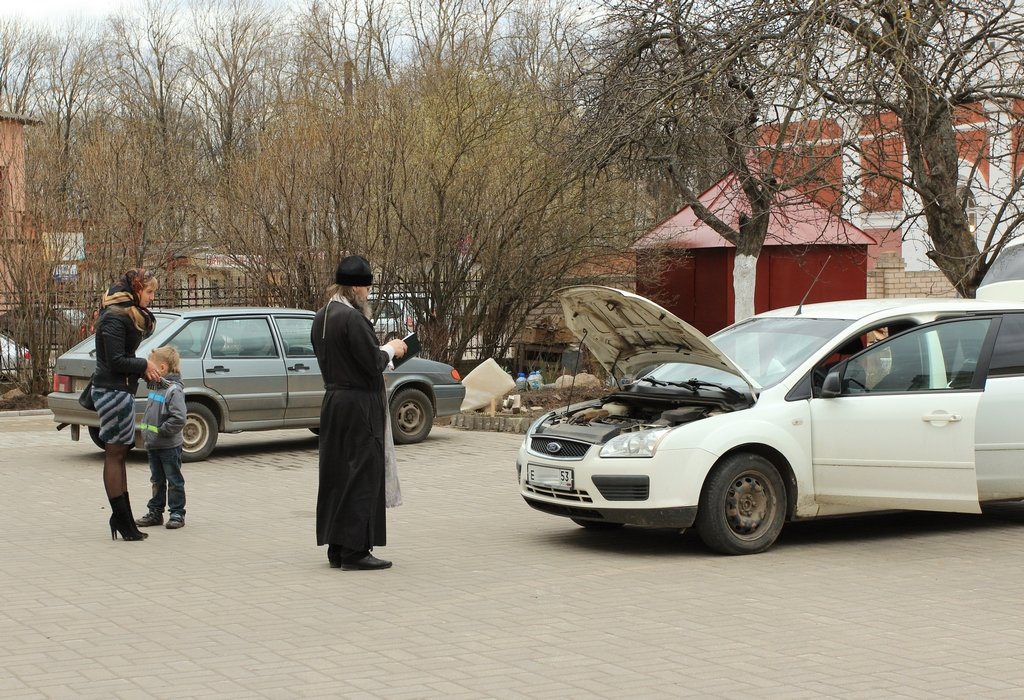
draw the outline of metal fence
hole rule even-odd
[[[102,297],[94,290],[66,288],[47,302],[8,292],[0,306],[0,333],[12,340],[20,359],[15,360],[6,353],[0,354],[0,384],[16,384],[32,394],[48,390],[57,357],[92,334]],[[158,289],[152,308],[203,308],[219,306],[266,306],[266,289],[243,283],[224,285],[193,286],[186,283],[179,286],[165,285]],[[394,285],[387,288],[387,298],[407,300],[400,307],[413,315],[412,323],[415,328],[430,312],[429,295],[418,285]],[[470,342],[461,361],[454,363],[464,372],[482,360],[479,343]],[[463,295],[468,303],[475,289],[466,289]],[[394,308],[378,302],[377,309]],[[28,361],[22,356],[26,350],[29,356]],[[430,357],[429,348],[423,355]]]

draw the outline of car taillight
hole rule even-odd
[[[26,360],[30,360],[32,358],[28,349],[25,349],[23,354],[23,358]]]
[[[54,392],[70,393],[72,389],[72,378],[67,375],[55,374],[53,378],[53,384],[52,388]]]
[[[459,373],[457,369],[452,368],[451,374],[452,378],[456,381],[461,381],[461,378]]]

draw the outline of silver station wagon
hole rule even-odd
[[[143,341],[135,355],[145,358],[153,348],[168,344],[179,350],[187,407],[187,421],[184,430],[183,461],[202,461],[214,450],[219,433],[292,428],[318,430],[324,386],[309,336],[315,313],[298,308],[228,308],[153,310],[158,323],[153,335]],[[458,414],[466,391],[456,370],[449,365],[414,356],[395,370],[385,371],[395,443],[415,443],[426,439],[435,416]],[[70,426],[72,439],[79,440],[81,426],[86,426],[94,444],[103,447],[98,435],[98,414],[81,408],[77,399],[95,369],[95,340],[92,335],[58,358],[48,404],[60,429]],[[141,420],[148,390],[142,381],[136,400],[136,412]]]

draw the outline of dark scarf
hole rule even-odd
[[[147,337],[152,333],[155,326],[155,318],[149,310],[138,305],[138,299],[122,280],[110,287],[103,297],[102,308],[110,308],[116,312],[128,314],[137,330],[142,333],[143,337]]]

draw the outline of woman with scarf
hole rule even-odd
[[[153,300],[158,284],[151,274],[143,270],[130,270],[104,294],[96,331],[96,369],[93,379],[92,395],[100,421],[99,437],[105,444],[103,478],[112,513],[109,522],[113,540],[118,532],[125,541],[144,540],[148,535],[138,530],[132,513],[127,490],[126,457],[135,440],[135,396],[140,378],[155,380],[160,376],[157,367],[149,360],[136,357],[135,352],[142,340],[153,332],[155,325],[154,315],[147,308]]]
[[[383,373],[393,358],[403,356],[407,349],[404,341],[395,339],[380,347],[369,318],[368,294],[373,280],[369,263],[361,256],[348,256],[339,263],[327,305],[317,312],[312,328],[311,339],[325,385],[320,421],[319,476],[316,528],[318,545],[328,544],[328,559],[331,567],[346,570],[376,570],[389,568],[392,562],[372,556],[372,547],[386,545],[385,508],[401,504]]]

